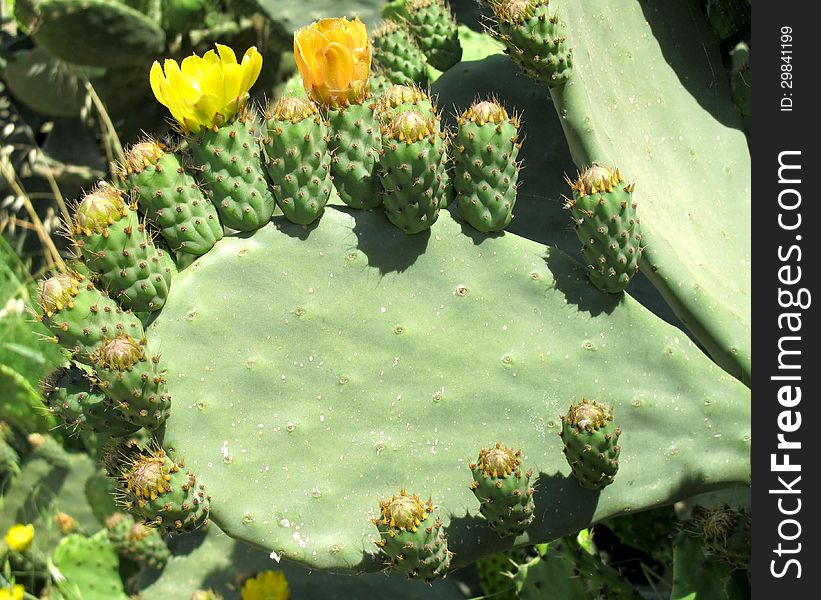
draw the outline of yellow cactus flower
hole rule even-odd
[[[262,64],[262,57],[255,47],[248,48],[239,64],[233,49],[216,43],[217,51],[210,50],[203,56],[191,55],[182,60],[181,65],[172,59],[166,59],[162,66],[155,60],[150,72],[150,83],[157,100],[168,108],[185,133],[197,133],[202,130],[221,126],[232,119],[245,105],[249,97],[249,91],[259,76]]]
[[[297,66],[303,79],[304,88],[310,97],[319,104],[333,108],[338,108],[352,103],[361,104],[368,95],[372,50],[365,25],[357,17],[352,21],[342,18],[323,19],[297,31],[294,35],[294,52]]]
[[[12,586],[0,588],[0,600],[23,600],[24,596],[25,589],[23,585],[16,584]]]
[[[246,581],[241,591],[241,596],[242,600],[288,600],[290,596],[289,586],[284,574],[280,571],[270,571],[265,571]]]
[[[9,548],[18,552],[24,552],[31,546],[34,536],[34,527],[30,524],[25,525],[17,524],[8,529],[7,533],[5,534],[4,539]]]

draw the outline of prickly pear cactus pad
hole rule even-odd
[[[628,296],[603,295],[589,284],[583,267],[558,251],[509,233],[493,237],[481,236],[443,210],[431,230],[411,237],[389,224],[383,214],[328,205],[321,219],[308,230],[278,217],[253,235],[227,236],[190,267],[176,276],[164,308],[148,330],[149,352],[161,354],[169,373],[168,390],[173,399],[172,415],[164,425],[163,446],[210,496],[209,518],[231,536],[316,568],[379,570],[384,566],[375,519],[381,501],[402,489],[432,501],[457,567],[510,545],[554,539],[612,515],[665,503],[709,489],[749,481],[749,389],[714,365],[680,331],[664,323]],[[501,440],[523,450],[522,462],[533,469],[535,517],[524,535],[503,541],[479,513],[480,504],[469,488],[477,447]],[[558,433],[567,404],[590,396],[615,407],[625,441],[615,482],[602,491],[583,490],[571,477]]]

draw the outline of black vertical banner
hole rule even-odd
[[[775,4],[758,5],[753,13],[756,83],[753,91],[755,122],[752,134],[753,276],[753,343],[755,363],[753,393],[753,555],[752,588],[755,599],[818,596],[818,562],[816,557],[821,489],[816,479],[819,475],[818,426],[821,421],[818,379],[821,375],[821,330],[815,309],[821,305],[818,209],[819,150],[817,138],[821,130],[817,44],[819,39],[817,2],[789,0]]]

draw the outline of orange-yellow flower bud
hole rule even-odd
[[[294,35],[294,50],[297,66],[303,79],[304,88],[310,97],[319,104],[332,108],[337,108],[353,104],[361,104],[368,95],[372,51],[366,27],[358,18],[350,21],[344,18],[323,19],[297,31]]]

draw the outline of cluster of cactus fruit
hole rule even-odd
[[[452,203],[466,225],[482,234],[498,234],[512,223],[517,195],[523,134],[519,116],[493,97],[476,101],[456,116],[452,131],[423,85],[431,74],[426,65],[443,71],[459,61],[462,52],[449,9],[442,0],[412,0],[402,18],[388,21],[372,35],[376,64],[394,84],[376,95],[365,85],[325,102],[289,96],[257,111],[241,92],[232,99],[232,112],[201,126],[181,121],[181,136],[161,142],[151,137],[129,148],[115,182],[102,182],[78,201],[72,221],[67,227],[85,272],[55,273],[39,286],[40,319],[70,356],[73,364],[54,373],[43,386],[49,411],[72,431],[89,431],[111,439],[101,459],[109,476],[115,479],[119,504],[131,514],[110,520],[109,538],[121,554],[156,567],[168,558],[154,531],[188,532],[209,522],[212,501],[199,476],[172,449],[161,446],[162,426],[173,412],[168,366],[144,324],[165,306],[177,274],[174,256],[200,257],[219,246],[225,231],[254,232],[270,223],[278,207],[286,219],[309,232],[337,198],[351,209],[384,211],[386,221],[406,234],[423,238]],[[644,248],[632,183],[626,183],[619,169],[593,163],[570,182],[566,205],[580,241],[589,282],[603,293],[621,294],[637,272]],[[452,562],[444,516],[408,486],[381,502],[372,521],[380,535],[376,544],[389,566],[408,576],[428,580],[446,575]],[[562,23],[547,0],[490,0],[495,20],[491,30],[509,54],[536,82],[555,90],[573,78],[573,58]],[[524,536],[537,517],[532,470],[524,464],[522,451],[497,443],[479,451],[469,484],[488,527],[512,543]],[[619,469],[620,433],[609,405],[581,398],[561,418],[561,448],[579,487],[599,492],[612,483]],[[157,439],[140,447],[122,442],[142,427]],[[713,536],[725,541],[735,521]]]

